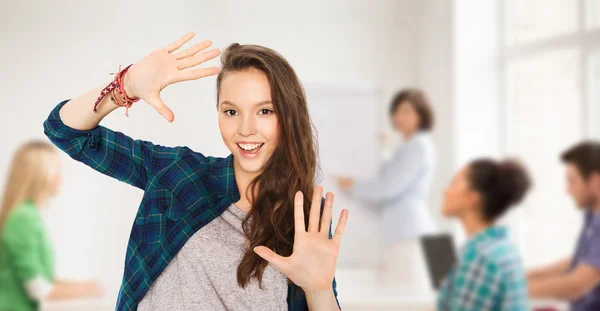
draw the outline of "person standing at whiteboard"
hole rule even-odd
[[[390,106],[390,116],[394,129],[402,135],[404,141],[381,166],[375,179],[367,181],[355,180],[350,177],[337,177],[337,183],[340,189],[380,209],[382,222],[382,237],[384,244],[384,252],[381,268],[382,282],[391,285],[408,285],[422,289],[429,286],[425,265],[418,237],[437,231],[431,214],[428,202],[429,193],[435,169],[435,150],[430,133],[434,124],[434,113],[426,96],[421,89],[410,88],[399,91],[394,97]]]

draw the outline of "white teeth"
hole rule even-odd
[[[263,145],[264,144],[239,144],[238,142],[238,146],[244,150],[249,151],[253,150]]]

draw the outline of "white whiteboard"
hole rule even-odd
[[[337,267],[372,266],[377,263],[380,244],[379,216],[367,206],[345,195],[335,185],[334,176],[343,175],[359,178],[370,178],[375,174],[381,158],[378,134],[381,129],[379,117],[380,95],[375,87],[363,85],[344,85],[308,83],[304,84],[311,117],[317,132],[319,151],[319,162],[322,173],[320,181],[326,191],[333,191],[336,195],[334,206],[334,227],[342,209],[346,207],[349,211],[349,217],[342,243]]]

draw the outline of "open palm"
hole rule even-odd
[[[168,85],[184,81],[199,79],[203,77],[214,75],[219,73],[219,67],[197,68],[197,66],[220,55],[220,49],[212,49],[199,53],[212,45],[212,41],[202,41],[184,50],[177,52],[183,45],[194,37],[194,33],[190,32],[183,37],[168,45],[152,52],[139,61],[132,65],[126,74],[124,82],[127,95],[130,97],[139,97],[152,106],[164,117],[171,123],[174,119],[174,115],[171,109],[165,105],[160,96],[160,91]]]
[[[320,213],[323,188],[318,185],[315,189],[310,210],[308,230],[305,225],[303,205],[303,192],[296,192],[294,207],[295,229],[293,252],[290,257],[282,257],[266,247],[262,246],[255,248],[256,253],[279,269],[293,282],[307,291],[331,290],[342,236],[348,216],[348,211],[343,209],[333,237],[329,238],[330,223],[332,218],[333,194],[327,193],[322,217]]]

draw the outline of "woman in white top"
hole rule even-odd
[[[434,121],[433,111],[425,94],[420,89],[405,89],[397,93],[390,104],[390,116],[395,130],[401,133],[404,143],[394,151],[390,159],[382,164],[375,179],[367,181],[357,181],[348,177],[338,177],[339,187],[381,211],[382,238],[384,242],[383,274],[393,283],[428,283],[418,242],[418,237],[436,231],[428,202],[428,198],[435,167],[435,149],[430,134]],[[391,273],[396,267],[402,269],[397,273],[403,276],[399,280],[395,273]],[[412,281],[410,275],[418,273]],[[416,268],[413,264],[419,264]]]

